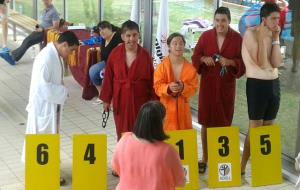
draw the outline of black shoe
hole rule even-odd
[[[64,186],[66,184],[66,180],[65,179],[61,177],[60,180],[60,186]]]
[[[203,174],[204,173],[205,173],[207,166],[207,164],[203,162],[200,162],[199,160],[198,165],[198,169],[199,173]]]

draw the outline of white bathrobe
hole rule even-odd
[[[28,113],[28,118],[27,123],[26,134],[57,134],[59,130],[62,106],[67,98],[68,94],[67,88],[63,85],[64,66],[58,53],[53,43],[49,43],[36,57],[33,64],[29,97],[29,101],[26,109]],[[22,161],[25,162],[25,149],[23,147]]]

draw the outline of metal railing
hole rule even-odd
[[[251,6],[254,4],[260,3],[262,1],[258,0],[223,0],[223,2],[233,3],[234,4],[246,6],[250,7]]]

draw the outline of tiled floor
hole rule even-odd
[[[28,91],[30,83],[30,79],[32,64],[32,59],[28,54],[33,53],[29,51],[25,57],[20,62],[17,66],[10,66],[1,59],[0,62],[0,190],[19,190],[24,189],[24,166],[20,161],[22,145],[23,145],[26,118],[27,114],[25,108],[28,98]],[[64,115],[61,130],[61,165],[62,175],[67,179],[67,185],[60,189],[67,190],[71,189],[72,179],[72,134],[88,134],[103,133],[107,134],[108,142],[108,147],[107,152],[108,156],[108,160],[107,164],[108,168],[107,172],[108,176],[108,189],[114,189],[119,180],[112,176],[110,162],[111,158],[116,142],[116,136],[112,117],[110,117],[107,128],[103,129],[100,125],[100,117],[101,107],[93,105],[91,101],[84,101],[81,97],[81,88],[74,80],[71,75],[65,78],[65,83],[70,92],[70,97],[66,103],[64,110]],[[253,189],[269,189],[283,190],[294,189],[293,184],[286,181],[282,184],[273,186],[254,188]],[[251,176],[246,175],[243,181],[242,187],[236,187],[230,189],[251,189],[250,185],[251,181]],[[200,189],[207,189],[207,175],[200,175]],[[10,47],[15,47],[16,43],[10,45]]]

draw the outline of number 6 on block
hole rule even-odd
[[[40,190],[42,186],[44,190],[48,190],[59,189],[59,178],[60,174],[59,165],[60,165],[59,160],[60,155],[59,154],[59,135],[26,135],[26,139],[25,170],[25,190]]]
[[[282,183],[281,162],[281,152],[280,133],[280,129],[278,125],[271,126],[266,126],[254,128],[250,128],[250,140],[251,162],[252,182],[252,186],[259,186],[275,184]]]
[[[107,171],[107,148],[106,135],[74,135],[73,138],[73,186],[72,190],[93,190],[106,189],[107,183],[106,177]]]

